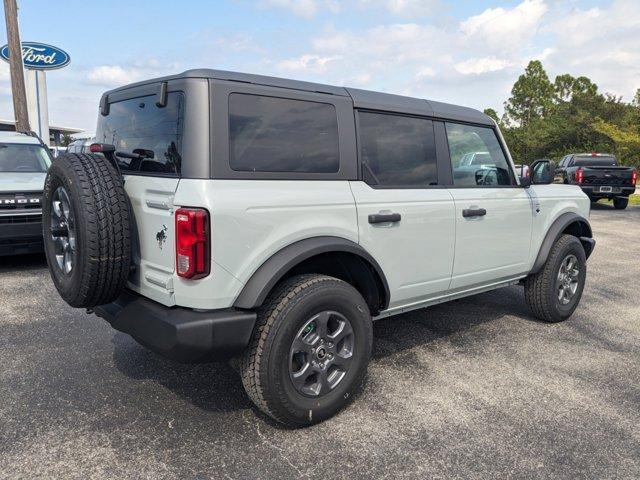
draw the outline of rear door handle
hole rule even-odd
[[[401,221],[401,214],[397,213],[379,213],[375,214],[369,214],[368,219],[369,224],[383,223],[395,223]]]
[[[462,214],[462,216],[466,218],[471,217],[485,216],[487,212],[486,209],[482,208],[478,208],[476,209],[463,209]]]

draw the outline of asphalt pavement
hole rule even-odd
[[[41,256],[0,258],[0,478],[213,478],[217,479],[298,478],[640,478],[640,206],[618,212],[608,205],[597,205],[590,217],[598,245],[588,264],[587,284],[581,304],[570,320],[553,326],[533,319],[525,304],[521,287],[511,287],[377,322],[374,327],[374,352],[365,389],[345,412],[313,428],[294,430],[283,429],[255,411],[243,391],[239,376],[231,364],[181,365],[158,357],[93,315],[69,307],[57,296]]]

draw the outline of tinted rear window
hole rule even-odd
[[[584,157],[575,157],[574,166],[616,166],[617,164],[615,157],[611,156],[607,157],[596,157],[586,156]]]
[[[375,177],[371,183],[392,187],[421,187],[437,184],[437,174],[434,133],[432,120],[395,115],[366,112],[359,112],[359,139],[363,166]]]
[[[330,104],[254,95],[233,93],[229,98],[229,155],[230,167],[237,171],[268,172],[334,173],[339,171],[339,154],[337,116],[335,107]]]
[[[180,174],[184,115],[184,95],[179,92],[172,92],[167,95],[167,105],[162,108],[156,106],[157,97],[153,95],[130,99],[110,104],[109,115],[99,116],[96,139],[100,143],[114,144],[116,151],[132,153],[137,149],[151,150],[154,158],[135,159],[119,158],[120,169],[126,173],[140,172],[176,175]]]

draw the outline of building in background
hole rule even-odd
[[[49,125],[48,132],[49,130],[49,140],[48,144],[53,147],[62,145],[62,139],[64,135],[74,136],[74,138],[84,138],[83,129],[68,127],[64,127]],[[15,131],[15,121],[7,120],[0,120],[0,131]],[[47,144],[47,138],[42,140]],[[89,134],[87,138],[92,137]]]

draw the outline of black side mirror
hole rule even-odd
[[[531,178],[528,176],[520,176],[519,178],[520,182],[520,186],[524,188],[527,188],[531,186]]]
[[[549,184],[553,182],[556,167],[554,162],[546,159],[537,160],[532,163],[530,167],[531,184],[538,185],[545,184]]]

